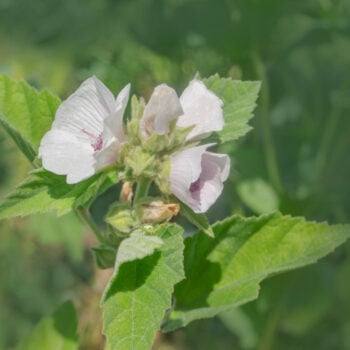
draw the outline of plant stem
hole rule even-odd
[[[267,167],[268,175],[270,180],[272,184],[278,192],[282,192],[282,187],[275,149],[272,136],[270,125],[269,109],[270,99],[270,91],[269,84],[264,65],[259,54],[257,50],[252,51],[252,59],[257,77],[258,79],[262,81],[261,98],[261,102],[260,107],[262,119],[262,129],[265,155]]]
[[[137,185],[136,192],[134,198],[134,203],[136,203],[140,201],[140,199],[144,198],[148,193],[151,181],[149,179],[142,177],[141,177]]]
[[[80,208],[81,209],[77,209],[76,211],[81,220],[86,223],[94,234],[97,239],[100,243],[103,243],[104,242],[104,238],[102,233],[93,220],[90,214],[88,209]]]

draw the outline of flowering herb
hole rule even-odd
[[[89,78],[66,100],[62,102],[48,91],[38,92],[23,82],[17,82],[0,74],[0,122],[35,168],[24,182],[0,204],[0,218],[6,218],[53,211],[61,215],[73,210],[88,224],[100,243],[93,250],[99,268],[115,268],[102,298],[104,326],[108,350],[146,350],[151,348],[157,330],[169,331],[185,326],[193,320],[214,316],[257,298],[261,281],[273,274],[310,264],[332,251],[350,236],[350,226],[310,222],[275,212],[258,217],[245,217],[234,215],[211,226],[204,213],[217,201],[230,174],[230,155],[213,152],[213,147],[220,143],[231,142],[247,133],[251,128],[248,123],[251,118],[260,87],[260,82],[244,82],[221,78],[217,75],[201,80],[192,80],[179,98],[174,89],[164,84],[157,86],[146,105],[143,99],[131,97],[131,115],[124,116],[129,98],[129,84],[116,97],[95,77]],[[90,206],[94,199],[118,182],[122,182],[120,195],[110,207],[105,218],[106,228],[98,227],[90,213]],[[198,232],[184,239],[184,228],[171,222],[179,213],[199,228]],[[73,304],[67,304],[59,311],[61,320],[74,318]],[[35,339],[46,338],[39,333],[47,326],[36,329]],[[215,136],[216,144],[207,139],[210,135]],[[59,336],[55,328],[55,337]]]

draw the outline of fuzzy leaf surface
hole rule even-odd
[[[167,310],[171,307],[173,289],[175,284],[184,278],[183,265],[183,240],[182,236],[183,230],[177,225],[161,225],[155,233],[164,243],[152,254],[141,259],[126,262],[118,265],[112,278],[105,292],[102,304],[104,316],[104,333],[107,338],[107,349],[118,350],[144,350],[151,349],[153,340],[159,328]]]
[[[175,287],[176,306],[164,328],[168,331],[185,326],[192,320],[211,317],[257,298],[259,293],[260,282],[271,275],[313,263],[328,254],[350,237],[350,225],[329,225],[325,223],[308,222],[301,218],[282,216],[279,212],[264,216],[245,218],[234,216],[213,226],[215,238],[210,238],[201,234],[197,234],[185,240],[184,264],[186,278]]]
[[[256,106],[256,102],[260,89],[261,83],[258,81],[247,81],[233,80],[230,78],[220,78],[219,75],[215,75],[203,80],[204,84],[220,98],[224,103],[223,109],[225,124],[223,129],[217,133],[221,142],[225,142],[235,140],[249,132],[252,128],[248,123],[253,116],[253,111]]]
[[[89,204],[98,194],[103,192],[117,181],[115,171],[97,174],[86,180],[80,183],[72,185],[67,184],[64,176],[57,175],[43,169],[39,169],[32,172],[28,178],[13,191],[0,205],[0,219],[22,216],[39,213],[55,212],[58,216],[63,215],[80,206]]]
[[[126,262],[141,259],[145,257],[153,254],[155,250],[160,248],[163,244],[162,240],[159,236],[153,235],[147,235],[140,231],[136,231],[131,234],[128,238],[123,240],[118,249],[116,260],[116,269],[122,264]]]
[[[25,155],[31,162],[35,159],[40,142],[43,136],[50,128],[54,118],[57,109],[60,103],[60,99],[48,91],[44,90],[39,92],[24,81],[16,81],[5,75],[0,75],[0,123],[13,139],[17,145]]]

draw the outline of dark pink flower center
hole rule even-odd
[[[103,146],[103,139],[101,134],[98,136],[96,136],[89,132],[83,129],[81,131],[86,135],[90,137],[92,140],[91,139],[91,144],[95,152],[101,150]]]
[[[94,149],[94,151],[99,151],[101,150],[103,146],[103,142],[102,135],[99,135],[92,144],[92,145]]]
[[[200,191],[200,190],[203,186],[203,184],[201,180],[200,181],[200,177],[199,179],[191,184],[190,189],[191,194],[195,193],[196,192]]]

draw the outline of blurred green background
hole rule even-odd
[[[208,214],[213,221],[235,213],[250,215],[280,209],[284,214],[303,215],[308,219],[333,223],[350,222],[350,19],[350,0],[344,0],[96,0],[0,0],[0,72],[25,79],[38,88],[47,87],[63,98],[73,92],[81,81],[94,74],[107,84],[116,94],[125,83],[132,82],[133,93],[148,97],[156,84],[166,82],[181,91],[197,72],[204,77],[216,73],[238,79],[264,81],[251,133],[242,140],[221,148],[233,157],[234,167],[222,198]],[[263,283],[259,300],[214,319],[194,322],[186,329],[158,337],[155,349],[211,350],[252,349],[266,350],[293,349],[350,350],[350,243],[316,265],[273,278]],[[58,219],[48,215],[0,222],[0,349],[11,349],[29,332],[41,317],[49,314],[65,299],[74,299],[80,311],[80,330],[82,349],[101,349],[100,327],[101,321],[97,311],[99,296],[106,280],[106,273],[97,273],[89,248],[95,243],[87,229],[72,215]],[[29,165],[8,137],[0,129],[0,196],[4,195],[26,176]]]

